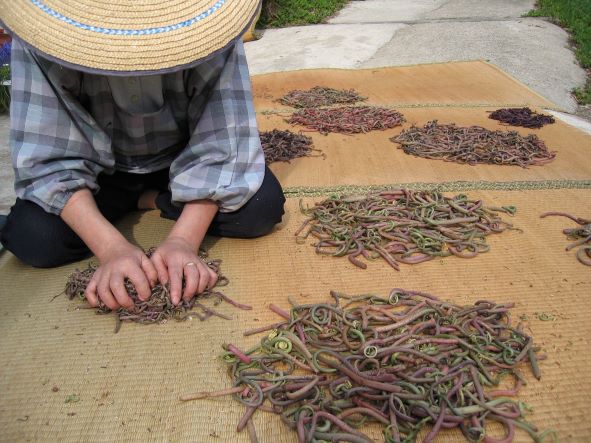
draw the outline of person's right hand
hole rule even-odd
[[[134,285],[140,299],[145,300],[151,296],[151,288],[158,282],[158,274],[151,261],[140,248],[126,242],[109,250],[99,257],[100,263],[86,289],[85,296],[89,303],[95,307],[99,305],[99,300],[111,310],[115,310],[121,306],[129,310],[133,309],[134,303],[127,293],[124,282],[128,277]]]

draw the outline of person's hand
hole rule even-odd
[[[89,303],[95,307],[99,305],[99,300],[112,310],[115,310],[121,306],[129,310],[133,309],[134,304],[125,287],[125,278],[129,278],[134,285],[140,299],[145,300],[151,296],[151,288],[157,283],[158,274],[153,264],[141,249],[126,242],[118,246],[109,248],[105,254],[99,257],[100,263],[87,287],[85,295]]]
[[[161,284],[170,284],[170,290],[171,300],[174,305],[179,305],[182,296],[183,300],[187,301],[191,300],[194,296],[214,287],[218,277],[215,271],[208,267],[206,263],[199,257],[195,251],[187,241],[181,237],[168,237],[156,250],[151,256],[151,260],[157,271]],[[185,287],[183,291],[183,276],[185,280]]]

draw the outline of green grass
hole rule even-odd
[[[573,94],[579,103],[586,105],[591,105],[591,74],[589,74],[587,80],[586,85],[580,88],[573,89]]]
[[[258,27],[265,28],[273,28],[321,23],[341,9],[350,0],[263,0],[263,6],[261,16],[258,23]]]
[[[591,0],[537,0],[536,9],[526,15],[536,17],[549,17],[557,21],[560,25],[568,30],[571,34],[573,42],[576,48],[576,56],[583,68],[591,71]],[[588,78],[586,85],[573,91],[574,95],[581,104],[591,104],[591,78]]]

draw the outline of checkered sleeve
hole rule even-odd
[[[64,98],[69,93],[61,86],[51,81],[47,71],[42,68],[37,58],[17,40],[14,39],[11,54],[12,92],[10,113],[11,124],[9,140],[15,177],[15,191],[19,198],[35,202],[49,213],[59,214],[72,194],[83,187],[97,192],[96,177],[110,162],[96,151],[75,122]]]
[[[218,202],[221,212],[229,212],[237,210],[249,200],[259,188],[264,176],[264,157],[260,142],[255,115],[249,75],[243,44],[240,40],[231,50],[222,57],[215,57],[209,62],[200,65],[192,69],[188,77],[190,86],[199,84],[204,79],[211,79],[211,72],[216,70],[216,64],[222,63],[219,76],[211,88],[205,106],[189,106],[189,115],[191,119],[191,108],[203,109],[191,124],[192,132],[188,145],[173,162],[170,169],[172,198],[174,202],[186,202],[202,199],[208,199]],[[201,94],[196,94],[190,99],[198,104],[206,98]]]

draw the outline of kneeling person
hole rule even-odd
[[[67,13],[21,0],[0,0],[0,20],[13,33],[12,62],[11,144],[17,200],[1,233],[2,244],[23,261],[37,267],[52,267],[84,258],[92,251],[101,263],[88,287],[86,297],[95,306],[100,300],[111,309],[133,306],[124,288],[124,278],[132,280],[141,298],[146,300],[157,281],[170,284],[172,301],[176,304],[214,285],[217,277],[197,255],[205,234],[246,238],[266,235],[282,219],[284,199],[279,182],[266,167],[255,120],[248,69],[240,36],[253,19],[259,0],[238,0],[212,3],[206,0],[171,2],[172,7],[157,9],[167,16],[158,18],[150,6],[140,4],[132,10],[111,7],[111,1],[78,0]],[[168,236],[149,259],[139,248],[128,242],[112,224],[126,213],[139,209],[160,209],[162,216],[177,221]],[[112,11],[112,17],[105,17],[101,8]],[[60,39],[52,39],[57,28]],[[41,41],[35,36],[48,35]]]

